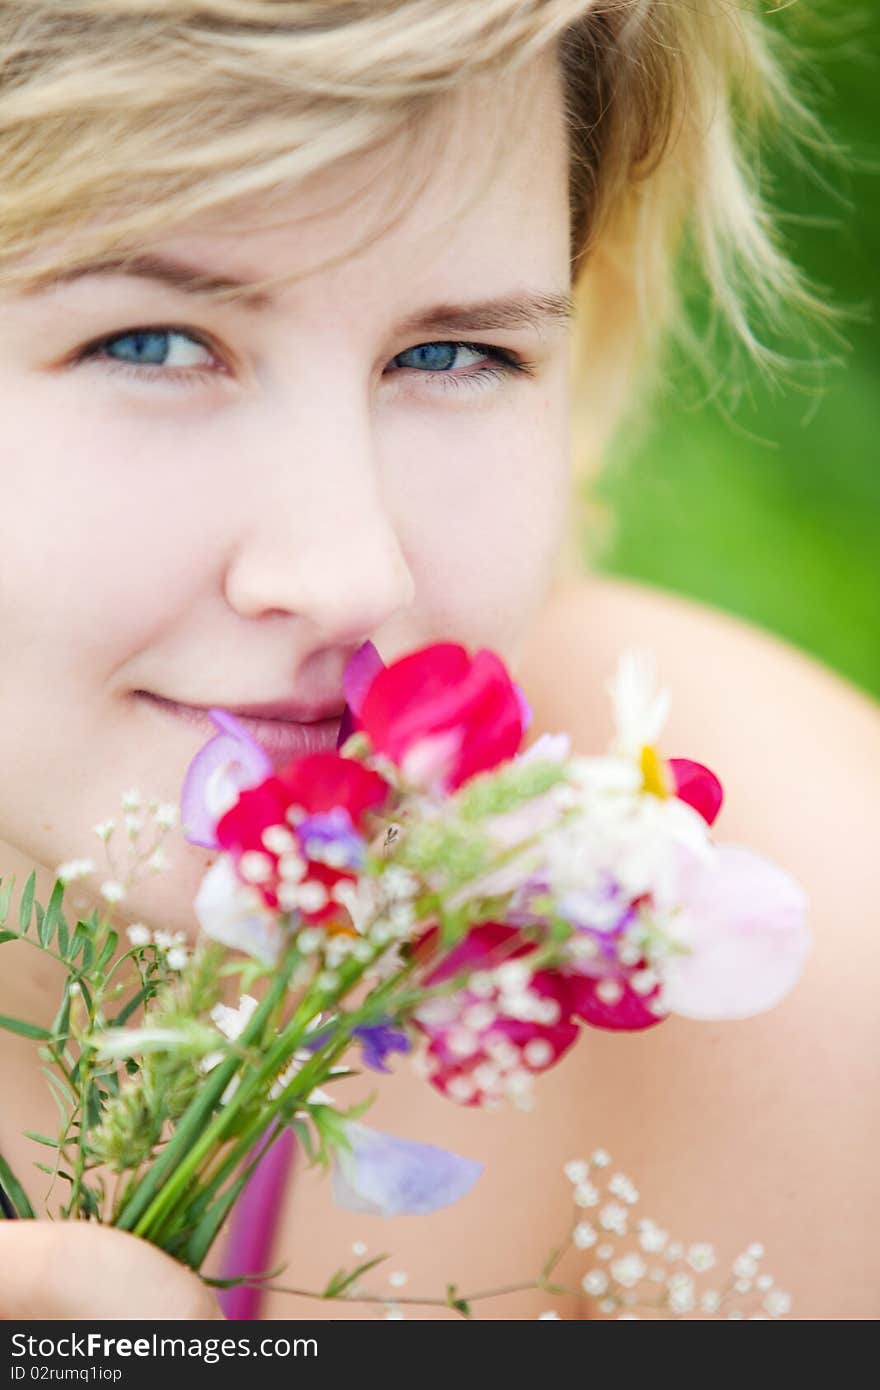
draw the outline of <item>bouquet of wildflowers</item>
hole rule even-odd
[[[628,655],[610,687],[618,733],[606,757],[576,756],[565,735],[545,736],[521,752],[531,712],[496,654],[439,642],[386,666],[366,642],[345,670],[346,707],[336,751],[308,754],[278,767],[233,714],[211,710],[217,733],[190,763],[179,814],[187,840],[218,851],[193,903],[200,930],[195,947],[139,923],[128,927],[128,946],[97,912],[71,926],[62,912],[65,884],[93,867],[87,860],[63,865],[46,909],[33,901],[33,876],[22,893],[17,928],[8,922],[11,880],[0,893],[0,942],[24,938],[65,963],[66,984],[52,1027],[6,1018],[0,1024],[38,1040],[64,1119],[45,1170],[69,1186],[63,1216],[103,1221],[143,1236],[198,1271],[259,1160],[291,1128],[310,1159],[331,1168],[335,1201],[353,1211],[391,1215],[428,1212],[451,1204],[473,1187],[481,1165],[442,1149],[379,1133],[362,1123],[363,1106],[345,1110],[333,1102],[333,1082],[363,1065],[381,1072],[401,1053],[452,1103],[465,1106],[531,1105],[535,1080],[576,1044],[582,1026],[622,1030],[653,1028],[672,1012],[699,1020],[745,1017],[773,1006],[795,984],[808,948],[804,894],[789,875],[744,847],[713,844],[710,829],[721,804],[721,785],[706,767],[656,750],[669,701],[654,688],[648,661]],[[20,1217],[34,1214],[23,1185],[0,1158],[0,1184]],[[174,826],[177,807],[152,805],[161,832]],[[575,1197],[592,1186],[576,1164]],[[596,1274],[592,1292],[607,1293],[608,1277]],[[122,897],[124,886],[110,883],[104,897]],[[95,828],[109,846],[113,822]]]

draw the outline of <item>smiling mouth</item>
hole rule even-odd
[[[341,724],[342,714],[309,721],[242,714],[230,709],[229,712],[263,748],[267,754],[276,763],[313,753],[335,751]],[[205,708],[183,704],[145,691],[135,691],[135,696],[166,719],[172,718],[199,731],[205,740],[218,736],[220,732]],[[218,704],[215,708],[226,708]]]

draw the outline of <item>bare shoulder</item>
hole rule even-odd
[[[880,1312],[880,1226],[875,1216],[875,1159],[880,1139],[880,886],[877,790],[880,783],[880,712],[872,701],[801,653],[745,624],[689,602],[632,585],[583,580],[558,588],[531,637],[519,670],[541,729],[567,729],[584,752],[603,747],[609,730],[604,683],[622,649],[636,644],[656,652],[661,680],[672,690],[673,711],[663,749],[671,756],[690,756],[713,767],[725,785],[726,803],[716,827],[717,839],[742,841],[777,860],[803,883],[810,898],[815,947],[801,983],[784,1003],[764,1017],[710,1026],[673,1019],[644,1034],[621,1036],[592,1031],[572,1056],[572,1072],[583,1073],[584,1143],[603,1143],[639,1183],[646,1213],[687,1240],[712,1239],[728,1257],[755,1239],[765,1242],[773,1271],[794,1296],[796,1318],[876,1318]]]

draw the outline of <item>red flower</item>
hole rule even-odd
[[[653,1026],[662,1021],[662,1015],[652,1011],[648,1004],[659,994],[659,983],[646,994],[636,992],[626,977],[616,978],[612,976],[594,977],[580,974],[568,973],[566,979],[572,1012],[589,1025],[612,1031],[639,1031]]]
[[[217,822],[216,833],[219,846],[231,855],[241,879],[259,891],[267,907],[285,912],[296,906],[311,923],[343,918],[345,912],[331,896],[332,887],[342,879],[354,880],[363,858],[363,836],[367,815],[385,803],[390,790],[384,779],[355,760],[341,757],[338,753],[317,753],[295,760],[254,787],[242,791],[236,804]]]
[[[477,773],[494,767],[516,755],[523,737],[528,709],[498,656],[484,648],[471,658],[463,646],[453,643],[438,643],[413,652],[375,674],[357,713],[357,726],[369,736],[374,751],[386,755],[412,781],[451,792]]]
[[[688,759],[674,758],[666,761],[672,778],[675,796],[692,806],[708,824],[712,825],[720,810],[723,799],[723,790],[720,782],[713,772],[703,765]]]
[[[416,1024],[428,1038],[429,1081],[443,1094],[463,1105],[475,1105],[502,1099],[529,1080],[529,1075],[544,1071],[560,1059],[576,1039],[579,1027],[571,1020],[566,981],[557,971],[529,972],[527,967],[508,981],[463,988],[452,996],[440,996],[417,1009]],[[524,965],[534,946],[520,939],[518,930],[505,924],[489,922],[473,929],[425,979],[425,985],[439,984],[469,967],[477,973],[510,961]]]

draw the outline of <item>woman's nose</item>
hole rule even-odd
[[[323,642],[339,644],[362,640],[414,601],[415,583],[390,514],[382,498],[374,461],[360,439],[357,458],[349,448],[341,459],[339,436],[323,456],[313,451],[301,472],[287,462],[281,486],[262,489],[260,470],[250,480],[251,497],[244,510],[250,523],[227,571],[225,589],[227,601],[243,618],[283,613],[306,619]]]

